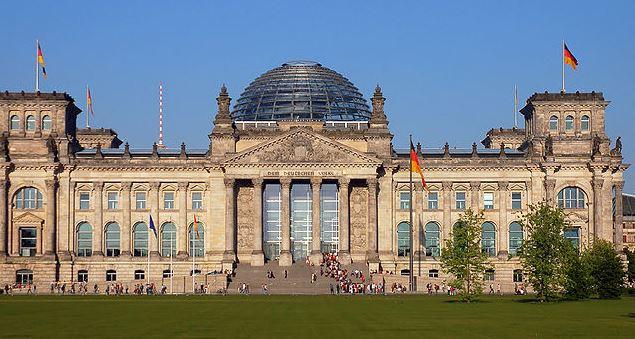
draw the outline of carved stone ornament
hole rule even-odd
[[[367,232],[366,228],[367,224],[367,209],[368,211],[367,202],[367,190],[363,187],[353,187],[350,198],[350,224],[351,234],[350,236],[351,250],[355,252],[361,252],[366,250],[366,238]]]
[[[237,217],[237,243],[239,252],[244,252],[249,251],[252,249],[254,241],[254,204],[252,203],[253,197],[253,188],[249,187],[240,187],[237,196],[237,205],[238,210]]]

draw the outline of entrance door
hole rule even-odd
[[[312,202],[311,185],[300,183],[298,184],[293,184],[291,191],[291,246],[292,256],[294,261],[304,261],[309,254],[309,250],[312,238]]]

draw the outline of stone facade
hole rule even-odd
[[[372,95],[372,119],[352,127],[330,126],[322,121],[233,122],[230,116],[230,98],[224,87],[217,98],[218,108],[207,151],[166,149],[136,150],[127,146],[123,149],[95,145],[78,138],[76,120],[80,112],[69,95],[57,93],[0,93],[0,152],[3,177],[0,187],[0,283],[16,281],[19,272],[31,272],[33,281],[42,286],[54,281],[78,281],[80,272],[87,273],[90,283],[105,284],[107,275],[126,283],[164,280],[164,273],[172,264],[174,277],[187,291],[191,286],[192,268],[203,273],[195,279],[199,282],[217,277],[205,273],[231,269],[238,261],[262,266],[265,260],[277,260],[280,265],[291,265],[300,244],[291,229],[302,220],[295,214],[300,208],[291,202],[297,183],[309,188],[310,211],[306,216],[311,240],[306,251],[312,260],[319,258],[322,214],[320,188],[328,184],[337,186],[337,245],[341,260],[368,263],[370,267],[397,274],[408,268],[408,257],[399,255],[404,233],[397,232],[400,223],[409,221],[408,199],[403,198],[409,190],[409,150],[394,150],[380,88]],[[622,162],[621,147],[611,149],[609,136],[605,132],[605,101],[601,93],[544,94],[534,94],[522,110],[526,128],[504,135],[489,133],[490,144],[506,143],[498,137],[511,138],[514,146],[464,149],[418,149],[429,189],[425,192],[420,183],[414,186],[414,244],[415,272],[422,279],[444,279],[434,247],[441,246],[465,208],[484,210],[484,220],[494,225],[491,261],[495,268],[495,280],[509,290],[513,284],[513,272],[521,265],[510,249],[510,227],[530,205],[541,201],[564,205],[581,247],[586,247],[596,238],[610,240],[620,249],[624,238],[620,199],[614,202],[612,196],[621,196],[623,173],[629,166]],[[270,216],[265,214],[265,192],[268,184],[279,188],[279,256],[269,259],[263,246]],[[200,234],[192,239],[194,220],[199,221]],[[157,236],[147,228],[150,215],[156,226]],[[201,256],[191,259],[198,243]],[[51,124],[43,124],[43,116],[51,117]],[[438,229],[438,243],[435,243],[434,224]],[[517,145],[518,132],[525,134]]]

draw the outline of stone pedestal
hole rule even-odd
[[[279,266],[291,266],[293,262],[291,252],[289,251],[281,251],[279,259]]]

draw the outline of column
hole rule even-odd
[[[311,252],[310,259],[314,265],[319,265],[320,260],[322,259],[321,250],[321,243],[320,202],[320,191],[322,180],[322,178],[316,177],[311,177],[312,203],[312,233]]]
[[[292,266],[292,256],[290,250],[290,196],[291,178],[280,178],[281,188],[281,251],[279,261],[279,266]]]
[[[188,233],[187,202],[188,192],[187,194],[188,182],[179,182],[178,185],[179,209],[178,216],[179,224],[177,228],[178,232],[177,239],[177,258],[186,258],[188,255],[187,247]]]
[[[349,245],[350,243],[349,236],[350,232],[349,225],[349,189],[350,179],[346,177],[339,178],[339,198],[338,196],[340,210],[339,211],[339,249],[338,258],[341,263],[349,264],[351,261]]]
[[[610,241],[612,239],[604,239],[604,230],[605,226],[602,219],[602,195],[603,179],[594,176],[592,180],[594,211],[593,209],[594,231],[594,239],[596,238],[608,240]],[[590,245],[591,239],[587,239]]]
[[[507,217],[508,202],[510,198],[508,190],[509,183],[506,181],[499,182],[498,199],[499,221],[498,237],[499,241],[498,246],[498,254],[499,258],[503,259],[508,257],[509,243],[508,239],[509,231],[509,223]]]
[[[368,241],[367,256],[367,260],[374,263],[378,262],[379,258],[377,250],[377,183],[378,185],[377,178],[367,178],[368,194],[368,224],[367,237]]]
[[[619,181],[614,183],[615,193],[615,206],[614,229],[614,244],[617,251],[621,253],[623,250],[623,209],[622,192],[624,184],[624,181]]]
[[[45,232],[42,233],[43,237],[44,246],[43,250],[44,254],[49,255],[55,255],[55,249],[56,215],[56,194],[57,182],[56,178],[45,180],[46,190],[46,213]]]
[[[8,179],[0,179],[0,257],[6,256],[7,252],[7,236],[8,232],[7,213],[7,189]]]
[[[131,256],[131,192],[132,182],[123,182],[122,185],[122,211],[123,213],[121,229],[121,256]]]
[[[423,214],[423,203],[425,194],[421,183],[414,183],[413,186],[413,205],[413,249],[414,259],[419,260],[424,259],[425,255],[425,250],[422,243],[423,237],[423,221],[424,223]]]
[[[442,233],[440,243],[443,244],[445,240],[449,239],[452,229],[452,222],[451,218],[452,208],[452,194],[451,196],[452,188],[452,182],[445,181],[442,182],[443,200],[443,218]]]
[[[545,195],[546,193],[545,201],[546,199],[548,205],[550,205],[554,206],[556,202],[555,203],[554,197],[555,199],[555,192],[554,194],[555,189],[556,181],[555,179],[545,179]]]
[[[471,194],[470,192],[471,200],[471,205],[472,209],[476,212],[480,211],[484,208],[479,204],[480,199],[479,198],[480,181],[472,181],[471,183],[470,181]]]
[[[104,182],[98,181],[93,183],[94,201],[94,224],[92,225],[94,238],[93,239],[93,256],[104,256],[103,248],[102,239],[103,232],[101,231],[103,227],[103,190]]]
[[[252,181],[253,188],[254,230],[254,239],[251,263],[252,266],[264,266],[263,238],[262,210],[263,206],[262,200],[263,192],[263,178],[253,178]]]
[[[224,182],[226,190],[225,199],[226,204],[225,207],[225,248],[223,258],[223,262],[234,262],[236,257],[234,246],[235,242],[235,179],[225,177]]]
[[[159,228],[160,227],[159,222],[159,192],[160,182],[152,182],[148,185],[150,186],[148,199],[148,203],[150,207],[150,213],[157,228],[157,233],[160,231]],[[148,229],[148,249],[150,252],[150,256],[159,257],[159,242],[158,235],[156,238],[152,230]]]

